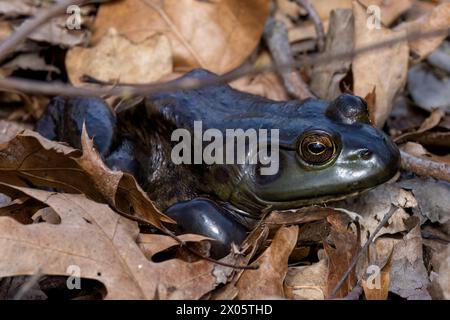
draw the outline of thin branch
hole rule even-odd
[[[307,11],[309,16],[313,23],[316,31],[317,37],[317,44],[319,51],[319,52],[323,52],[325,48],[325,40],[326,38],[323,24],[317,12],[310,2],[309,0],[296,0],[296,2],[300,5]]]
[[[144,96],[149,94],[164,93],[180,90],[189,90],[228,83],[242,77],[249,75],[255,75],[266,72],[287,70],[304,66],[309,66],[347,59],[351,59],[369,52],[377,51],[393,45],[399,42],[429,38],[448,33],[450,29],[446,28],[423,32],[414,32],[385,41],[373,44],[348,52],[333,54],[322,54],[316,55],[310,58],[302,58],[292,63],[279,65],[275,64],[271,64],[266,66],[246,66],[236,69],[217,77],[209,77],[201,79],[185,79],[167,82],[149,84],[108,87],[83,88],[59,83],[52,83],[41,81],[26,80],[21,78],[0,78],[0,89],[14,89],[22,92],[52,96],[56,95],[73,96],[103,96],[107,95],[118,96]]]
[[[419,157],[414,156],[406,152],[401,151],[401,167],[403,170],[410,171],[420,176],[430,177],[430,176],[436,179],[445,181],[450,182],[450,165],[445,163],[441,163]]]
[[[185,248],[187,250],[191,253],[199,258],[218,265],[234,269],[245,270],[255,270],[259,268],[259,266],[258,265],[254,266],[246,265],[237,265],[231,264],[221,261],[205,256],[202,254],[193,249],[186,244],[186,242],[181,239],[169,230],[165,228],[164,233],[172,238],[179,243],[181,247]]]
[[[385,225],[397,210],[398,207],[392,206],[389,212],[385,214],[384,218],[382,219],[377,227],[371,235],[357,255],[353,258],[352,262],[349,267],[340,280],[336,285],[332,291],[329,298],[334,299],[337,293],[342,287],[361,257],[366,253],[370,245],[373,241],[378,233]]]
[[[19,44],[20,44],[31,34],[39,27],[44,24],[50,19],[58,15],[66,10],[68,6],[73,5],[82,5],[89,1],[87,0],[63,0],[51,7],[47,10],[42,10],[33,18],[28,19],[18,27],[14,33],[10,36],[0,43],[0,62],[9,56]]]
[[[289,42],[287,29],[284,23],[271,18],[269,18],[266,23],[264,30],[264,38],[269,49],[276,64],[280,65],[283,64],[291,64],[295,62],[291,47]],[[298,71],[293,68],[293,69],[281,71],[280,74],[283,80],[285,88],[292,97],[302,100],[314,97],[301,77]]]

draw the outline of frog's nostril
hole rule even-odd
[[[359,151],[359,157],[364,160],[368,160],[372,158],[373,154],[373,152],[368,149],[363,149]]]

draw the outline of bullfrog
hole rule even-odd
[[[101,98],[91,97],[68,98],[54,97],[43,116],[37,123],[36,130],[46,138],[63,141],[79,148],[82,125],[86,123],[87,132],[94,140],[94,145],[110,168],[131,173],[156,204],[168,215],[177,221],[179,233],[197,233],[216,239],[212,246],[212,256],[220,257],[229,252],[232,243],[240,244],[261,216],[264,209],[287,209],[339,200],[375,187],[391,179],[398,172],[400,155],[396,146],[383,131],[371,126],[366,102],[359,97],[344,93],[333,101],[314,100],[278,102],[236,90],[227,85],[214,85],[192,90],[182,90],[124,99],[118,103],[114,112]],[[237,144],[239,139],[226,139],[231,131],[266,133],[261,140],[266,144],[252,145],[249,137],[243,139],[245,148],[240,149],[244,159],[252,159],[265,148],[265,159],[276,154],[276,171],[263,174],[269,162],[257,161],[215,162],[196,161],[195,148],[199,146],[199,139],[188,140],[179,156],[191,161],[174,161],[174,151],[180,143],[180,137],[184,134],[195,136],[200,123],[202,134],[214,129],[214,137],[200,137],[200,145],[203,151],[214,139],[219,144],[227,142]],[[182,78],[199,79],[211,79],[218,76],[201,68],[188,73]],[[214,152],[237,150],[237,145],[227,146]],[[218,133],[222,133],[225,138],[219,140]]]

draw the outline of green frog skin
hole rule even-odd
[[[116,116],[100,98],[54,98],[43,117],[38,121],[36,130],[49,139],[64,141],[79,148],[82,125],[85,121],[89,136],[93,137],[95,145],[110,168],[132,173],[157,205],[178,222],[178,232],[194,232],[218,239],[211,249],[214,257],[222,256],[228,252],[231,242],[240,243],[245,237],[247,230],[261,215],[263,209],[269,206],[273,209],[286,209],[322,203],[347,197],[375,187],[391,179],[398,172],[400,156],[396,145],[381,131],[370,124],[366,102],[358,97],[345,94],[332,101],[315,100],[276,102],[257,96],[237,91],[225,84],[193,90],[184,90],[124,100],[119,104]],[[226,129],[279,129],[279,171],[274,175],[261,175],[260,164],[217,164],[175,165],[171,160],[171,150],[178,143],[171,141],[171,135],[175,129],[186,129],[193,134],[194,121],[202,121],[203,131],[212,128],[220,130],[224,135]],[[217,77],[210,72],[198,69],[189,73],[183,77],[202,79]]]

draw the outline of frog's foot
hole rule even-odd
[[[193,200],[184,202],[180,202],[168,208],[165,213],[172,218],[178,223],[178,233],[193,233],[203,235],[215,239],[212,243],[211,248],[211,256],[214,258],[220,258],[225,256],[230,252],[232,243],[239,245],[245,240],[247,234],[247,230],[233,218],[233,216],[224,209],[218,206],[215,202],[206,199],[198,198]]]
[[[81,148],[81,135],[84,122],[89,136],[94,139],[94,146],[102,156],[109,154],[113,145],[116,133],[116,119],[112,111],[102,99],[93,97],[68,98],[60,97],[52,99],[44,115],[36,124],[36,131],[46,138],[52,140],[63,141],[75,148]]]

